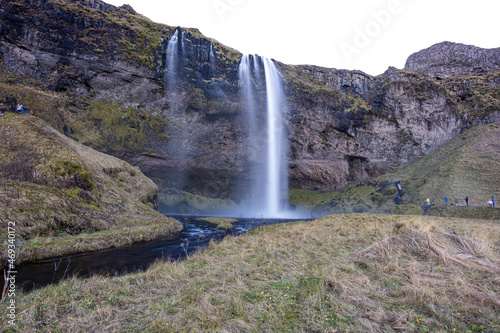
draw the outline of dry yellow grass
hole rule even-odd
[[[270,226],[257,233],[238,237],[229,237],[219,243],[212,243],[208,249],[191,256],[189,260],[178,263],[156,263],[146,272],[111,278],[97,276],[84,280],[72,279],[17,297],[19,331],[99,332],[387,332],[498,332],[500,328],[499,262],[500,254],[500,225],[496,222],[404,216],[336,215],[313,221]]]

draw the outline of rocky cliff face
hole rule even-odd
[[[500,71],[500,48],[490,49],[483,49],[475,46],[449,42],[442,42],[420,51],[413,54],[408,58],[405,66],[405,70],[422,72],[438,80],[454,77],[477,76],[481,76]]]
[[[391,69],[381,76],[374,78],[363,73],[342,71],[317,69],[319,73],[311,71],[307,68],[301,68],[302,74],[305,70],[315,77],[312,81],[322,86],[327,86],[326,90],[300,97],[292,104],[293,118],[290,124],[292,148],[292,175],[297,179],[307,179],[308,185],[322,188],[333,189],[345,186],[348,180],[358,181],[387,172],[390,168],[404,164],[428,153],[455,136],[463,125],[462,112],[457,102],[457,98],[434,82],[416,73],[409,73]],[[304,101],[309,99],[309,103],[304,106]],[[324,75],[330,82],[323,79]]]
[[[123,158],[137,165],[159,184],[166,187],[178,185],[191,192],[208,196],[238,198],[240,189],[253,180],[252,166],[261,161],[248,136],[260,137],[263,133],[249,133],[239,93],[238,66],[241,54],[191,29],[177,30],[181,43],[177,44],[175,63],[178,80],[175,87],[169,83],[169,42],[176,29],[151,22],[128,7],[117,8],[98,1],[41,0],[35,1],[1,1],[0,56],[3,70],[4,98],[24,100],[12,85],[28,84],[40,94],[57,93],[59,98],[52,109],[40,107],[40,116],[75,139]],[[412,55],[404,70],[390,69],[382,75],[373,77],[362,72],[321,68],[314,66],[291,66],[278,63],[287,97],[284,120],[290,145],[290,185],[296,188],[318,187],[325,190],[339,189],[350,181],[358,181],[380,174],[423,156],[442,145],[470,125],[483,122],[496,114],[498,95],[498,51],[444,43]],[[112,100],[120,106],[113,109],[113,122],[108,122],[103,104]],[[471,74],[483,76],[460,81],[456,78]]]
[[[61,1],[45,1],[2,1],[1,22],[1,38],[0,48],[6,72],[41,81],[48,89],[60,92],[67,91],[78,94],[91,96],[99,99],[120,97],[120,100],[141,104],[144,100],[150,100],[162,88],[154,79],[154,71],[131,58],[128,51],[131,46],[139,50],[132,58],[147,57],[154,37],[140,36],[135,29],[139,25],[147,24],[146,20],[136,16],[137,21],[129,20],[130,12],[125,8],[115,8],[96,1],[79,2]]]

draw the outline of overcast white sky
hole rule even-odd
[[[441,41],[452,41],[488,48],[500,47],[500,1],[496,0],[339,0],[308,0],[304,1],[280,0],[103,0],[116,6],[129,4],[139,13],[157,22],[175,26],[198,28],[203,34],[244,53],[255,53],[289,64],[310,64],[341,69],[358,69],[373,75],[381,74],[390,66],[403,68],[407,57],[411,54]]]

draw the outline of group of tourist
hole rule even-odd
[[[492,207],[496,207],[496,199],[493,195],[491,200],[487,202],[488,206]],[[465,205],[468,206],[469,206],[469,197],[465,197]],[[460,206],[458,199],[455,199],[455,206]],[[444,200],[446,205],[448,205],[448,199],[445,195]],[[430,206],[430,201],[428,198],[426,201],[426,205],[429,204]]]

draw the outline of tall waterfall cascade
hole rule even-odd
[[[187,183],[187,177],[185,172],[182,167],[190,157],[190,149],[191,145],[188,141],[188,124],[182,111],[182,89],[181,85],[182,79],[182,68],[184,65],[185,49],[184,42],[185,44],[184,32],[178,27],[168,39],[165,57],[165,69],[164,80],[166,89],[168,93],[168,111],[173,119],[175,119],[175,125],[170,126],[169,135],[172,139],[168,141],[166,149],[169,153],[169,155],[176,167],[169,171],[169,186],[179,189],[183,189]]]
[[[179,47],[178,48],[179,42],[179,29],[176,29],[174,33],[170,38],[167,45],[166,60],[165,62],[167,71],[166,78],[168,86],[172,91],[177,84],[177,65],[179,53],[178,51]]]
[[[252,185],[247,196],[250,203],[250,214],[271,218],[287,217],[288,213],[285,208],[288,195],[288,177],[287,142],[283,124],[285,100],[282,83],[283,80],[273,61],[267,58],[256,55],[243,55],[239,67],[239,73],[242,101],[248,132],[248,145],[256,154],[250,154],[249,161],[254,166],[252,171],[255,181],[252,181]]]

